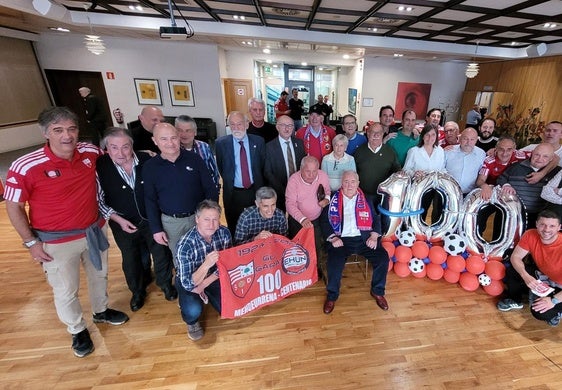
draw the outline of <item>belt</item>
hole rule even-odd
[[[186,218],[191,216],[195,214],[195,212],[191,212],[189,213],[185,213],[167,214],[163,213],[163,214],[173,218]]]

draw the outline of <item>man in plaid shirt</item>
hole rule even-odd
[[[276,208],[277,195],[274,189],[270,187],[260,187],[256,193],[256,205],[245,209],[239,219],[236,228],[234,240],[235,245],[237,245],[252,241],[256,239],[263,239],[272,236],[272,234],[287,235],[287,221],[283,212]]]

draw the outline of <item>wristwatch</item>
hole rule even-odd
[[[551,300],[554,305],[558,305],[556,304],[560,303],[560,300],[555,297],[552,297]]]
[[[37,237],[29,241],[23,243],[24,246],[29,249],[30,248],[39,242],[41,242],[41,240]]]

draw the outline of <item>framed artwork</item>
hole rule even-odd
[[[190,106],[194,108],[195,104],[192,85],[192,81],[168,80],[169,90],[170,94],[171,102],[173,106]]]
[[[355,115],[356,114],[357,98],[357,89],[353,88],[349,88],[348,91],[348,112]]]
[[[134,79],[136,91],[138,103],[140,105],[162,105],[162,102],[160,90],[159,83],[157,79],[140,79],[136,78]]]
[[[373,107],[374,103],[374,99],[372,98],[363,98],[362,101],[362,106],[365,107]]]
[[[396,116],[400,118],[403,112],[407,109],[413,110],[416,114],[417,119],[424,119],[427,112],[431,89],[431,84],[400,82],[398,84],[395,108]]]

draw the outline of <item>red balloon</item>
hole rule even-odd
[[[444,270],[443,278],[448,282],[451,283],[456,283],[458,282],[461,274],[448,268]]]
[[[426,265],[426,271],[427,277],[431,279],[432,280],[438,280],[442,278],[444,273],[444,270],[440,264],[430,263]]]
[[[399,276],[400,277],[407,277],[411,272],[408,266],[408,262],[396,262],[393,267],[395,274]]]
[[[408,247],[400,245],[400,246],[396,247],[394,255],[397,261],[398,262],[405,263],[407,264],[412,258],[412,251],[410,247]]]
[[[429,248],[426,242],[422,241],[416,241],[411,248],[413,256],[420,259],[423,259],[429,256]]]
[[[504,264],[499,261],[493,260],[486,262],[485,268],[485,272],[491,279],[496,280],[502,280],[505,276],[505,268]]]
[[[447,254],[443,247],[433,245],[429,250],[429,258],[431,262],[436,264],[440,264],[444,263],[447,259]]]
[[[391,242],[386,241],[382,241],[381,244],[387,252],[390,259],[393,255],[394,256],[395,251],[395,247],[393,243]]]
[[[478,275],[484,272],[485,266],[485,264],[481,256],[473,255],[469,256],[466,260],[466,267],[467,271],[475,275]]]
[[[394,265],[393,261],[389,259],[388,270],[389,273],[393,268],[393,264]]]
[[[396,238],[397,237],[393,234],[388,236],[384,236],[381,238],[381,242],[393,242]]]
[[[475,291],[479,286],[479,282],[477,276],[469,272],[465,272],[460,275],[459,282],[462,288],[468,291]]]
[[[463,257],[459,255],[449,255],[447,259],[447,268],[459,273],[465,269],[466,265],[466,263]]]
[[[491,284],[482,288],[486,291],[485,292],[492,296],[498,296],[503,292],[504,288],[503,284],[501,281],[497,280],[492,280]]]

